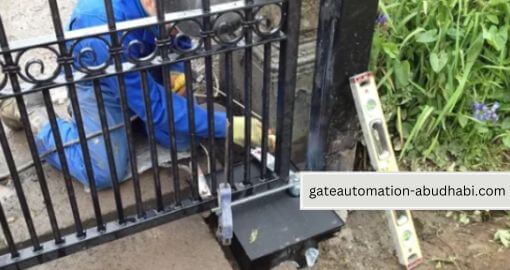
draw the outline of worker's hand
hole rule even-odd
[[[233,142],[238,145],[244,146],[245,142],[245,117],[241,116],[236,116],[233,120]],[[252,147],[260,147],[262,142],[262,123],[258,119],[252,118],[251,123],[251,143]],[[270,133],[268,136],[268,145],[269,151],[274,151],[276,142],[276,137]]]
[[[184,73],[176,72],[171,72],[170,77],[172,87],[171,91],[181,96],[185,96],[186,94],[186,82]]]

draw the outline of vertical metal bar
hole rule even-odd
[[[39,157],[34,135],[30,127],[30,122],[25,104],[22,95],[17,95],[15,99],[16,99],[22,122],[24,126],[24,130],[27,141],[35,167],[44,201],[47,209],[49,221],[51,226],[54,239],[56,243],[60,243],[64,241],[61,235],[52,202],[49,192],[41,161]],[[14,60],[10,52],[4,53],[5,64],[8,70],[7,74],[10,80],[14,93],[21,93],[21,89],[17,74],[19,67],[14,62]],[[8,51],[9,47],[7,37],[0,17],[0,46],[4,51]]]
[[[340,16],[342,1],[328,0],[326,1],[321,1],[321,7],[328,6],[328,8],[322,8],[319,17],[319,22],[317,40],[314,86],[311,102],[311,116],[307,155],[307,165],[309,169],[323,170],[325,166],[325,150],[327,143],[327,128],[328,124],[318,120],[327,117],[330,100],[330,91],[335,80],[333,71],[331,66],[333,50],[334,37],[337,31],[336,26],[338,20]]]
[[[9,227],[8,221],[5,215],[1,201],[0,202],[0,221],[4,235],[6,241],[8,246],[9,252],[11,253],[11,257],[16,257],[20,254],[19,253],[14,242],[12,234]]]
[[[137,159],[131,124],[127,99],[126,88],[123,71],[122,62],[122,45],[116,32],[116,25],[112,3],[112,0],[104,0],[106,11],[112,46],[110,52],[113,57],[116,72],[118,73],[117,80],[119,87],[119,93],[121,109],[123,113],[124,124],[128,145],[129,158],[133,183],[136,207],[137,215],[140,218],[144,216],[144,209],[142,199],[138,170]]]
[[[297,64],[299,39],[301,7],[301,0],[285,1],[282,9],[284,13],[282,25],[282,29],[286,34],[287,38],[280,44],[279,74],[278,85],[277,110],[277,128],[276,163],[276,171],[281,179],[288,180],[289,174],[292,142],[293,120],[295,95]]]
[[[244,70],[244,106],[245,124],[244,163],[244,184],[251,184],[251,148],[252,116],[251,118],[252,112],[252,49],[250,46],[245,49]],[[245,43],[249,46],[252,42],[252,38],[253,34],[252,29],[253,13],[252,8],[247,8],[245,11],[245,19],[246,23],[244,27],[244,35]],[[253,4],[253,0],[244,0],[247,5]]]
[[[198,168],[197,164],[198,160],[197,153],[197,147],[195,121],[194,101],[193,80],[191,61],[185,61],[184,65],[185,65],[186,90],[187,108],[188,112],[189,134],[190,138],[191,158],[192,184],[192,193],[195,198],[198,198],[199,191],[198,190]]]
[[[228,126],[227,131],[227,147],[226,151],[227,161],[226,159],[227,164],[225,164],[227,168],[226,173],[226,181],[230,183],[231,187],[235,187],[235,181],[233,175],[233,77],[233,63],[232,52],[226,52],[223,61],[224,70],[223,75],[226,77],[222,79],[226,86],[227,110]]]
[[[114,155],[114,146],[112,145],[111,136],[109,129],[108,119],[107,119],[103,95],[101,90],[100,81],[97,79],[93,79],[93,86],[97,104],[102,131],[105,147],[110,174],[110,176],[113,188],[118,218],[120,224],[123,224],[125,222],[124,217],[124,213],[121,194],[120,193],[119,181]]]
[[[86,134],[84,128],[81,112],[75,85],[72,65],[73,63],[73,52],[68,52],[61,22],[60,14],[58,8],[57,0],[49,0],[50,7],[55,33],[57,38],[60,55],[60,61],[63,67],[65,76],[67,82],[67,86],[73,112],[73,117],[76,123],[81,148],[85,167],[91,193],[92,200],[97,226],[98,231],[104,231],[105,229],[101,212],[97,190],[92,167],[90,154],[87,142]]]
[[[168,90],[172,89],[172,83],[170,79],[170,65],[162,65],[163,83],[166,90],[166,103],[168,123],[169,127],[170,147],[172,163],[172,173],[174,189],[174,196],[176,204],[179,205],[181,201],[180,184],[180,177],[178,164],[178,160],[176,138],[176,134],[174,118],[173,99],[173,94]],[[165,0],[157,0],[157,15],[159,26],[158,44],[160,55],[162,58],[163,62],[169,61],[169,48],[171,45],[171,40],[164,24],[165,19],[164,15],[165,5]]]
[[[83,237],[85,234],[81,220],[77,203],[71,176],[66,158],[65,151],[56,118],[56,114],[52,103],[50,94],[49,89],[43,89],[43,95],[44,101],[47,111],[57,151],[66,187],[73,216],[75,224],[76,232],[79,237]]]
[[[141,70],[141,78],[142,88],[144,99],[145,108],[146,116],[146,121],[150,150],[151,158],[155,189],[157,208],[158,211],[164,211],[164,206],[162,196],[162,192],[160,176],[160,172],[156,146],[154,122],[153,118],[152,107],[148,85],[148,77],[147,70]]]
[[[266,180],[267,174],[267,158],[268,148],[269,114],[269,110],[271,79],[271,56],[272,58],[271,48],[272,44],[267,42],[264,46],[263,74],[262,95],[262,140],[261,147],[262,145],[261,168],[261,178]]]
[[[350,77],[366,71],[369,62],[375,23],[374,22],[378,8],[378,0],[343,1],[339,0],[321,0],[317,41],[317,52],[315,76],[312,97],[311,117],[307,158],[307,169],[316,170],[350,171],[354,168],[358,129],[358,120],[349,82]],[[334,147],[334,151],[329,151],[331,142],[343,141],[342,147]],[[342,119],[336,122],[335,119]]]
[[[2,122],[0,120],[0,141],[4,155],[13,183],[20,205],[27,227],[28,231],[30,235],[32,245],[35,250],[39,250],[42,248],[39,241],[33,222],[30,211],[22,185],[16,167],[8,141],[5,132]],[[1,24],[1,19],[0,22],[0,27],[2,27]]]
[[[205,73],[206,87],[207,103],[208,121],[209,141],[210,149],[209,158],[209,162],[211,165],[211,172],[210,172],[212,191],[213,195],[215,195],[217,191],[218,186],[216,172],[215,174],[216,166],[216,156],[215,133],[214,108],[213,86],[213,71],[212,56],[205,56]],[[210,12],[210,0],[202,0],[202,10],[205,15],[202,19],[203,24],[203,28],[205,32],[210,32],[212,29],[210,16],[206,15]],[[206,51],[210,51],[212,47],[211,37],[208,35],[204,40],[204,48]]]

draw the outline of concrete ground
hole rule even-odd
[[[77,253],[73,255],[33,268],[35,270],[68,269],[68,270],[117,269],[133,270],[138,269],[171,269],[190,270],[201,269],[222,270],[233,269],[226,259],[223,252],[211,233],[208,227],[199,216],[193,216],[137,234],[103,245]]]

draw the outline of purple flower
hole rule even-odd
[[[378,18],[377,16],[376,23],[380,26],[384,26],[386,25],[388,21],[388,17],[383,13],[379,13]]]
[[[472,106],[472,110],[475,111],[477,111],[482,110],[482,109],[484,105],[484,104],[479,102],[475,102]]]
[[[486,121],[491,121],[496,122],[499,120],[499,116],[497,115],[497,111],[500,107],[500,103],[496,102],[490,107],[483,103],[478,102],[474,102],[472,106],[473,113],[473,117],[479,121],[485,122]]]

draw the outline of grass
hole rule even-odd
[[[413,170],[510,170],[510,74],[510,0],[380,0],[380,12],[387,17],[387,21],[378,24],[372,54],[371,68],[377,75],[385,111],[401,161]],[[482,121],[473,115],[472,106],[476,101],[491,106],[496,103],[500,104],[497,121]]]

